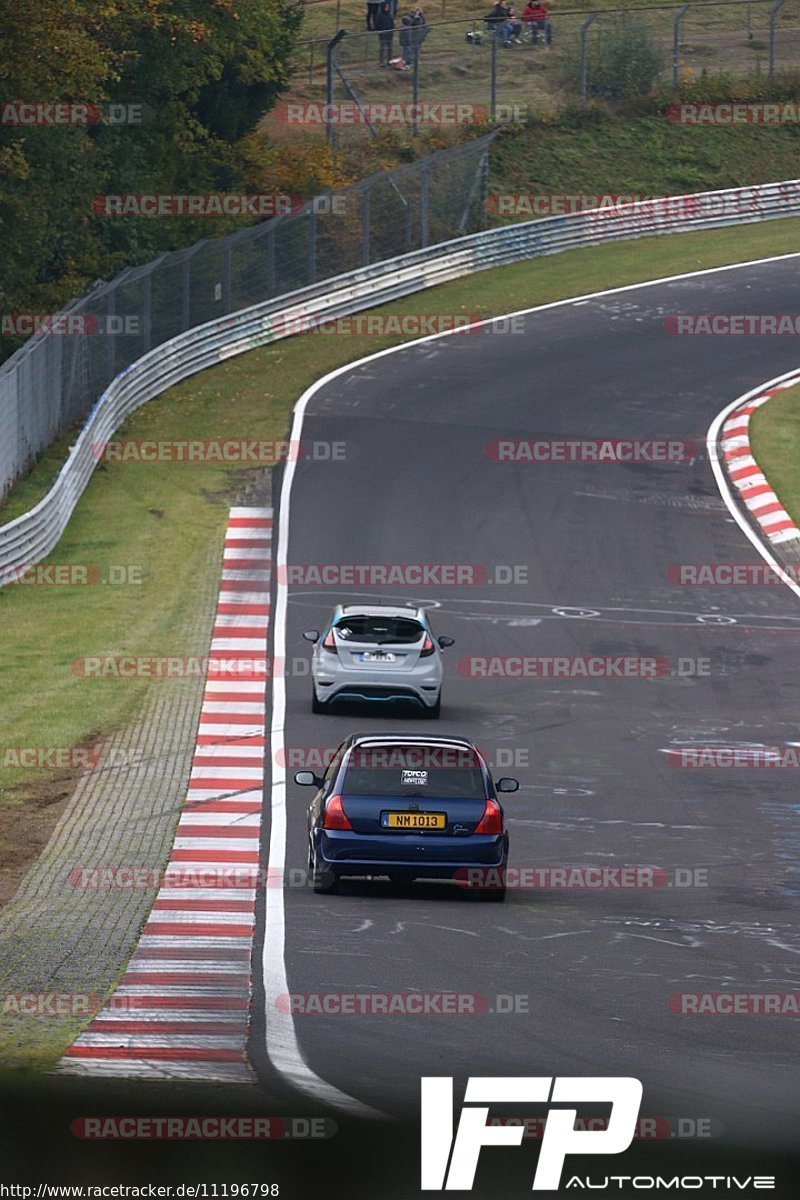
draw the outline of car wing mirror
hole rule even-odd
[[[312,643],[316,643],[318,640],[320,635],[318,630],[306,630],[302,635],[304,639]]]
[[[323,780],[310,771],[301,771],[294,774],[294,782],[301,786],[308,786],[321,787]]]
[[[447,636],[443,636],[438,638],[438,643],[440,648],[443,649],[447,648],[455,644],[455,640],[451,637]]]
[[[496,791],[503,793],[512,793],[518,791],[519,787],[519,782],[515,779],[508,777],[503,777],[496,781]]]

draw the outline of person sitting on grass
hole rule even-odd
[[[549,18],[551,12],[538,0],[528,0],[522,13],[522,20],[529,24],[532,44],[538,44],[540,34],[542,34],[545,45],[550,47],[552,39],[552,30]]]

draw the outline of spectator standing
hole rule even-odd
[[[379,33],[379,66],[388,66],[389,62],[392,57],[392,50],[394,23],[390,0],[384,0],[374,20],[374,24]]]
[[[367,30],[372,30],[376,28],[375,23],[376,18],[381,6],[381,0],[367,0],[366,9],[366,26]]]
[[[429,31],[422,9],[418,7],[413,10],[411,15],[412,31],[412,47],[414,56],[418,58],[421,47]]]
[[[400,43],[405,70],[411,66],[413,54],[413,39],[414,29],[412,25],[412,18],[411,14],[407,13],[401,18],[400,35]]]

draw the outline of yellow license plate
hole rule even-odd
[[[447,821],[445,813],[411,812],[389,812],[386,816],[385,824],[388,828],[415,830],[442,830],[446,828]]]

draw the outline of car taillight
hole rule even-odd
[[[323,817],[323,828],[327,829],[344,830],[351,830],[352,827],[349,820],[342,807],[342,798],[339,794],[331,796],[326,805]]]
[[[502,833],[502,814],[499,806],[496,801],[492,799],[488,799],[482,816],[479,822],[474,829],[474,834],[484,834],[489,835]]]
[[[435,647],[433,642],[429,636],[426,636],[422,649],[420,653],[420,657],[427,657],[431,655],[435,652]]]
[[[333,632],[331,629],[322,642],[322,647],[327,650],[336,653],[336,645]]]

